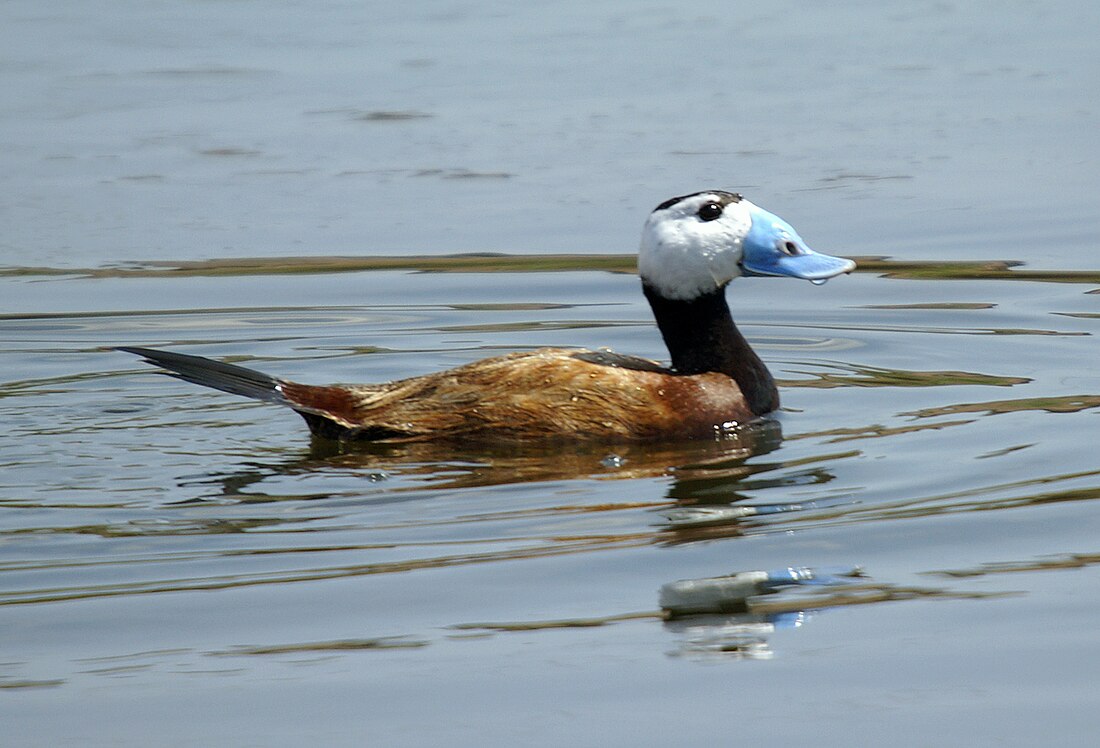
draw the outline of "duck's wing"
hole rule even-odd
[[[712,434],[714,426],[753,419],[734,380],[717,373],[683,377],[652,361],[601,351],[581,351],[569,349],[541,349],[478,361],[446,371],[376,386],[314,387],[283,383],[281,392],[300,410],[323,414],[346,429],[341,438],[415,440],[469,438],[502,440],[587,438],[609,440],[631,440]]]

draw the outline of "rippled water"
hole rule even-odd
[[[1095,3],[772,3],[732,7],[616,2],[438,4],[138,2],[0,3],[0,495],[0,725],[12,745],[628,745],[748,742],[838,745],[1094,745],[1095,739],[1100,499],[1097,234],[1099,53]],[[819,250],[861,257],[861,272],[823,285],[746,278],[729,291],[735,317],[780,380],[784,409],[773,418],[711,443],[533,448],[340,447],[312,442],[296,414],[173,381],[112,346],[148,345],[221,358],[302,382],[379,381],[433,371],[495,353],[539,346],[591,346],[665,358],[630,258],[646,211],[666,197],[711,186],[737,190],[786,218]],[[823,583],[764,588],[748,572]]]
[[[544,731],[583,742],[610,712],[619,715],[618,741],[641,740],[654,731],[705,741],[736,711],[746,736],[799,735],[812,725],[859,740],[884,738],[862,718],[885,708],[884,730],[921,725],[922,735],[967,733],[977,715],[1008,735],[1041,734],[1020,700],[1058,720],[1065,735],[1084,736],[1096,641],[1086,623],[1095,613],[1099,472],[1091,439],[1100,405],[1100,373],[1080,363],[1094,357],[1096,284],[1015,280],[915,280],[863,272],[820,287],[780,280],[738,280],[729,292],[735,315],[782,383],[783,410],[776,418],[715,442],[639,446],[439,450],[429,445],[341,447],[311,440],[296,414],[176,382],[105,345],[144,343],[228,359],[305,381],[370,381],[412,375],[499,351],[542,345],[603,345],[660,358],[661,344],[633,275],[592,272],[506,274],[358,272],[331,275],[88,279],[9,278],[2,283],[13,305],[78,293],[85,311],[7,314],[0,323],[3,339],[0,613],[5,641],[0,683],[26,725],[66,704],[66,716],[43,733],[75,740],[86,720],[101,720],[96,735],[133,735],[135,702],[155,729],[215,742],[266,741],[269,732],[343,740],[369,733],[390,744],[536,739]],[[786,566],[859,567],[865,576],[842,585],[760,598],[749,611],[662,621],[658,591],[669,582]],[[196,283],[203,288],[203,309],[191,302]],[[293,302],[325,297],[324,307]]]

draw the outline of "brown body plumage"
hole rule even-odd
[[[541,349],[482,360],[446,371],[382,384],[322,387],[285,382],[278,385],[288,404],[303,414],[315,433],[335,437],[409,441],[413,440],[470,438],[519,439],[581,438],[608,440],[639,440],[667,437],[712,436],[717,428],[731,428],[756,416],[748,408],[737,384],[727,375],[711,372],[681,377],[655,362],[608,353],[562,349]]]

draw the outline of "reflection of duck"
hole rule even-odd
[[[124,348],[184,380],[236,394],[291,407],[305,418],[312,432],[323,437],[384,441],[421,441],[437,439],[555,439],[640,440],[667,437],[709,437],[778,408],[778,390],[768,370],[733,323],[724,295],[726,284],[742,274],[788,276],[820,282],[854,268],[852,261],[812,252],[788,223],[731,192],[708,191],[669,199],[654,210],[645,224],[638,261],[643,288],[671,356],[671,367],[606,351],[542,349],[487,359],[438,373],[377,385],[313,386],[277,379],[255,371],[203,358],[143,348]]]
[[[198,481],[221,487],[215,490],[218,499],[256,503],[294,499],[320,499],[332,497],[320,491],[301,495],[301,481],[284,482],[281,478],[305,475],[355,475],[377,481],[381,491],[399,501],[398,496],[410,492],[460,489],[522,483],[591,480],[631,480],[667,477],[667,495],[652,502],[654,507],[701,504],[719,507],[747,498],[737,492],[746,477],[745,460],[774,451],[782,442],[780,422],[767,418],[715,440],[667,443],[619,443],[613,447],[593,441],[517,442],[338,442],[316,439],[300,455],[238,466],[230,473],[207,476]],[[673,529],[661,536],[672,534],[677,542],[688,542],[686,534],[698,528],[698,522],[682,532]],[[782,463],[763,463],[748,473],[768,472],[782,467]]]

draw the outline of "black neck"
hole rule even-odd
[[[758,415],[775,410],[779,403],[778,391],[770,372],[734,324],[725,297],[724,287],[690,300],[670,300],[643,282],[644,292],[650,303],[659,328],[671,356],[672,366],[676,373],[686,375],[714,372],[726,374],[737,382],[751,410]]]

